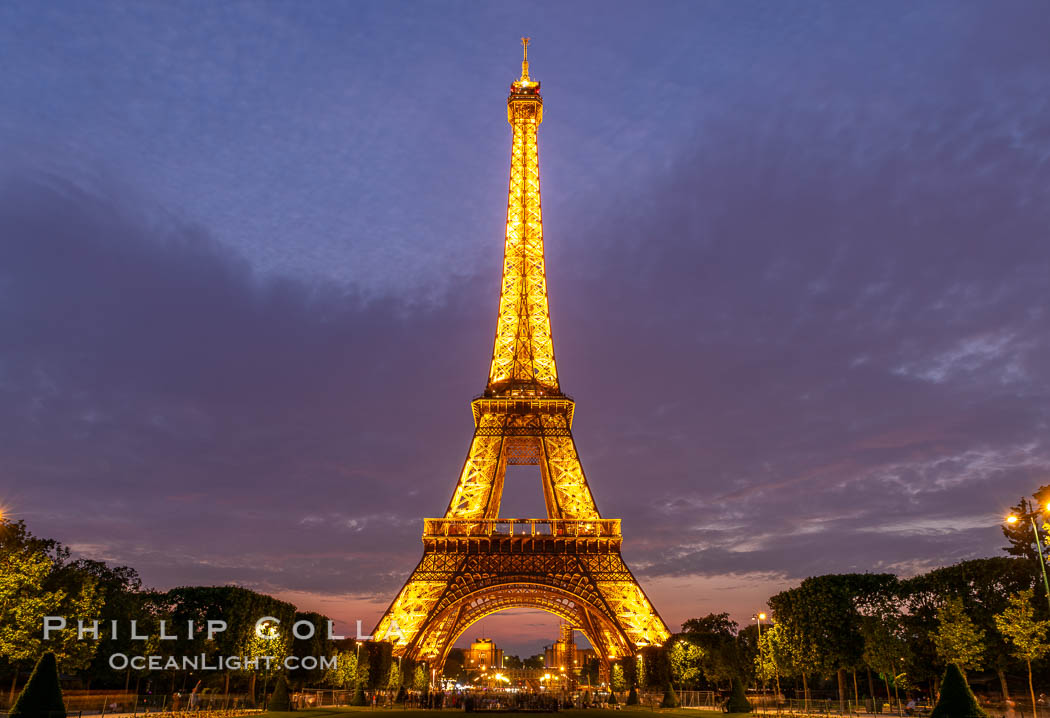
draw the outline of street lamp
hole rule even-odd
[[[1029,521],[1033,530],[1040,566],[1042,573],[1048,604],[1050,607],[1050,580],[1048,580],[1046,566],[1042,550],[1042,541],[1040,537],[1039,530],[1035,518],[1039,511],[1033,511],[1031,512],[1019,515],[1012,514],[1007,517],[1006,522],[1010,524],[1016,524],[1025,519]],[[1044,507],[1047,514],[1050,514],[1050,502],[1047,502]]]
[[[762,621],[766,619],[767,615],[763,612],[760,612],[752,616],[752,620],[757,621],[757,635],[758,647],[760,655],[760,663],[765,663],[762,654],[763,652],[761,640],[761,631]],[[763,694],[764,692],[764,680],[763,682]]]

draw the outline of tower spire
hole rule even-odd
[[[551,335],[546,285],[538,158],[537,129],[543,118],[543,106],[539,82],[529,78],[527,54],[529,38],[522,38],[523,54],[521,78],[513,82],[508,100],[508,121],[512,126],[511,161],[505,234],[505,250],[497,326],[491,365],[486,394],[547,395],[560,393]]]

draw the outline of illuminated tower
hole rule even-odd
[[[554,356],[547,299],[538,164],[537,130],[544,116],[539,82],[529,78],[526,37],[521,77],[511,84],[506,113],[513,130],[503,273],[495,339],[487,386],[483,394],[472,402],[475,430],[466,460],[443,519],[424,519],[424,556],[378,624],[373,635],[394,641],[394,653],[440,665],[457,638],[472,624],[487,615],[509,608],[528,607],[549,611],[584,633],[604,662],[633,653],[641,646],[661,644],[671,635],[621,557],[620,519],[602,519],[589,489],[572,436],[574,401],[561,392]],[[543,519],[500,519],[499,512],[506,465],[539,465],[547,514]]]

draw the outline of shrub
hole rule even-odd
[[[679,706],[679,701],[670,681],[667,681],[664,694],[661,704],[660,704],[662,708],[675,708]]]
[[[628,705],[638,705],[640,702],[636,687],[632,686],[625,703]]]
[[[929,718],[988,718],[988,714],[980,708],[967,682],[958,666],[954,663],[948,665],[942,680],[940,696]]]
[[[280,675],[276,682],[275,688],[268,704],[268,710],[284,712],[295,710],[289,698],[287,682],[284,676]]]
[[[28,681],[19,695],[9,714],[10,718],[66,718],[66,712],[59,681],[55,654],[47,651],[38,661]]]
[[[743,683],[739,678],[732,678],[732,691],[727,703],[727,712],[732,713],[751,713],[752,707],[746,696]]]

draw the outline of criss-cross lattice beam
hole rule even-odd
[[[559,386],[551,334],[546,284],[538,159],[537,129],[542,119],[542,100],[536,87],[525,87],[523,92],[513,92],[508,100],[508,119],[513,128],[503,271],[496,332],[488,385],[490,390],[500,390],[509,386],[536,385],[557,392]]]
[[[512,84],[507,116],[512,128],[511,162],[501,292],[492,359],[486,392],[471,403],[476,431],[444,518],[424,520],[424,556],[375,629],[377,638],[394,638],[394,655],[441,661],[461,631],[486,614],[514,607],[532,607],[550,611],[583,631],[606,662],[645,645],[664,643],[671,635],[620,555],[621,532],[618,520],[601,519],[572,439],[573,400],[561,393],[554,359],[546,288],[538,158],[537,129],[544,115],[539,82],[529,79],[525,63],[521,78]],[[498,521],[507,464],[539,464],[547,511],[546,520]]]

